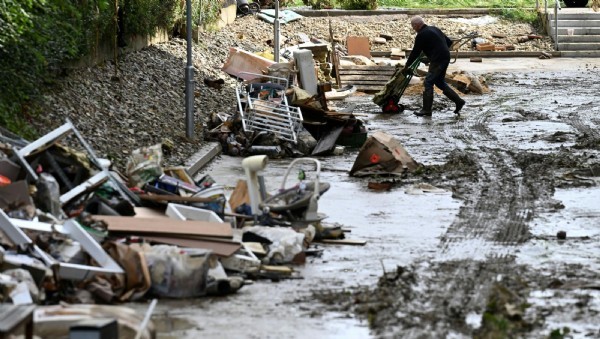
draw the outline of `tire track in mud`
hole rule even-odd
[[[405,286],[404,297],[395,308],[401,310],[403,317],[377,315],[382,324],[396,321],[395,333],[408,337],[445,337],[453,333],[472,335],[473,331],[466,323],[467,314],[476,314],[480,316],[484,312],[492,289],[499,276],[510,275],[515,265],[513,254],[515,246],[529,238],[529,223],[533,218],[537,201],[548,187],[536,188],[522,172],[518,153],[506,145],[498,143],[497,138],[487,127],[495,112],[492,108],[475,114],[466,115],[452,123],[443,122],[430,124],[433,136],[455,145],[459,150],[459,156],[472,157],[478,168],[478,178],[468,183],[462,182],[466,186],[461,193],[465,201],[455,220],[440,239],[438,251],[432,258],[424,259],[429,264],[419,263],[414,267],[415,285]],[[415,327],[416,319],[424,320],[422,325]]]
[[[425,286],[425,293],[415,292],[403,306],[413,318],[427,318],[432,327],[420,328],[404,328],[400,331],[408,337],[419,337],[433,334],[442,337],[454,332],[469,334],[473,331],[467,326],[465,319],[469,313],[481,314],[485,309],[488,296],[497,276],[509,272],[515,263],[512,254],[515,245],[529,238],[528,225],[535,209],[536,193],[525,184],[512,153],[506,150],[504,145],[497,145],[495,136],[485,127],[493,112],[488,111],[459,120],[453,124],[434,124],[433,132],[442,139],[455,142],[460,139],[462,149],[477,149],[477,152],[468,152],[469,156],[474,157],[478,167],[479,176],[477,180],[469,185],[464,205],[460,209],[456,219],[441,238],[438,252],[433,259],[431,265],[425,269],[418,269],[418,285]]]
[[[447,119],[452,113],[435,114],[430,124],[407,117],[399,117],[400,124],[417,125],[428,134],[428,139],[439,138],[442,142],[435,145],[443,152],[435,154],[449,154],[448,161],[441,168],[450,172],[431,176],[432,183],[452,186],[455,196],[463,198],[463,204],[454,221],[440,239],[436,253],[427,258],[423,258],[406,267],[398,267],[397,271],[384,274],[375,290],[355,294],[352,301],[358,312],[366,315],[377,336],[417,338],[446,337],[454,334],[478,337],[488,333],[483,315],[501,291],[508,289],[513,295],[509,302],[521,302],[527,292],[521,285],[521,277],[532,274],[536,268],[517,265],[514,254],[520,244],[529,239],[530,224],[539,207],[550,201],[554,192],[553,167],[570,158],[564,158],[570,151],[548,154],[519,150],[519,142],[504,138],[493,129],[498,126],[500,114],[519,112],[526,121],[551,119],[575,98],[567,98],[564,103],[543,104],[530,102],[519,97],[537,84],[529,78],[516,87],[512,77],[500,78],[500,94],[490,99],[474,99],[469,113],[458,119]],[[573,117],[570,123],[575,129],[598,140],[598,132],[589,130],[597,126],[592,110],[581,117]],[[544,86],[535,96],[551,98],[556,88],[549,89]],[[469,317],[479,319],[483,324],[481,330],[476,330],[466,322]],[[476,166],[476,176],[465,178],[464,166]],[[572,90],[572,81],[560,81],[558,88]],[[505,306],[501,303],[498,320],[502,318]],[[528,333],[529,329],[515,329],[519,334]],[[567,121],[559,115],[556,120]],[[443,150],[449,146],[456,150]]]

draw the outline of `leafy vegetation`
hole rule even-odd
[[[379,0],[379,5],[385,7],[421,8],[534,8],[536,4],[536,0],[491,0],[487,1],[481,0]]]
[[[32,103],[53,80],[60,76],[64,63],[93,53],[104,42],[116,41],[116,35],[128,37],[153,35],[159,29],[171,29],[175,23],[185,21],[185,1],[179,0],[1,0],[0,5],[0,125],[16,133],[29,138],[35,137],[35,133],[30,128],[28,123],[36,113]],[[208,24],[215,22],[219,15],[221,1],[204,0],[192,0],[194,22]]]
[[[539,17],[535,10],[514,8],[505,8],[501,10],[501,16],[508,20],[528,23],[534,26],[539,26]]]
[[[338,0],[339,5],[342,9],[353,10],[373,10],[377,8],[378,7],[377,0]]]

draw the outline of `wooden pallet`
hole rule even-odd
[[[374,66],[353,65],[349,66],[340,66],[339,71],[341,86],[352,85],[356,86],[358,91],[369,92],[373,92],[380,91],[391,78],[397,68],[394,66]]]

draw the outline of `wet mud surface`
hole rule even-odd
[[[552,334],[579,337],[600,337],[600,327],[594,319],[600,311],[598,296],[599,260],[583,249],[590,246],[598,250],[599,228],[585,230],[582,237],[568,237],[564,240],[557,239],[555,227],[533,226],[542,214],[564,215],[565,204],[555,197],[557,188],[589,187],[589,191],[572,193],[590,201],[589,194],[597,196],[599,174],[593,170],[598,166],[599,116],[597,89],[592,74],[571,72],[538,73],[524,74],[496,74],[489,79],[494,92],[488,96],[468,97],[469,107],[464,115],[456,120],[448,111],[436,112],[430,122],[418,121],[407,115],[388,121],[407,126],[402,132],[415,144],[406,143],[412,155],[419,160],[422,150],[435,158],[447,153],[444,165],[426,167],[422,177],[439,187],[448,187],[462,203],[456,217],[439,240],[436,253],[428,257],[419,258],[409,266],[399,266],[396,271],[381,277],[376,288],[370,288],[351,294],[345,305],[367,319],[377,335],[396,337],[446,337],[450,335],[470,337],[543,337]],[[544,256],[556,251],[556,245],[571,248],[542,265],[541,258],[521,258],[520,252],[536,243],[540,232],[548,247]],[[576,219],[558,226],[569,235],[578,227]],[[596,200],[596,206],[583,213],[598,222],[600,200]],[[414,133],[410,125],[428,124],[426,130]],[[576,208],[580,203],[576,198],[569,206]]]
[[[336,106],[356,105],[355,113],[361,113],[370,131],[383,130],[395,136],[423,168],[407,177],[394,179],[393,189],[383,192],[370,191],[366,184],[374,178],[354,178],[347,176],[358,150],[348,150],[341,156],[323,157],[321,179],[333,186],[319,200],[319,211],[329,215],[325,222],[338,223],[351,231],[346,237],[368,240],[367,246],[312,245],[325,251],[320,257],[309,257],[306,265],[295,267],[303,279],[274,282],[260,280],[229,297],[179,301],[161,301],[154,318],[165,326],[158,338],[235,337],[262,338],[360,338],[371,337],[418,338],[501,338],[508,337],[539,338],[554,335],[577,338],[600,337],[600,187],[600,125],[599,70],[582,66],[571,70],[555,71],[506,72],[488,75],[489,94],[464,96],[468,103],[460,117],[456,117],[448,100],[436,94],[432,119],[411,115],[421,107],[418,95],[401,98],[408,110],[399,115],[381,115],[368,96],[355,96]],[[202,172],[231,187],[244,175],[238,158],[220,157]],[[272,160],[264,174],[269,190],[278,188],[289,160]],[[414,184],[427,183],[443,189],[443,193],[415,193]],[[566,239],[557,238],[558,231],[566,231]],[[165,319],[180,318],[180,324]]]

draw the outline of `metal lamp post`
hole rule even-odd
[[[186,123],[186,137],[193,140],[194,134],[194,68],[192,62],[192,9],[191,0],[186,0],[186,16],[187,50],[187,64],[185,70],[185,87]]]
[[[280,32],[279,11],[279,1],[277,0],[275,2],[275,9],[274,30],[274,60],[277,64],[278,63],[280,59],[279,53],[280,43],[279,38],[280,40]]]

